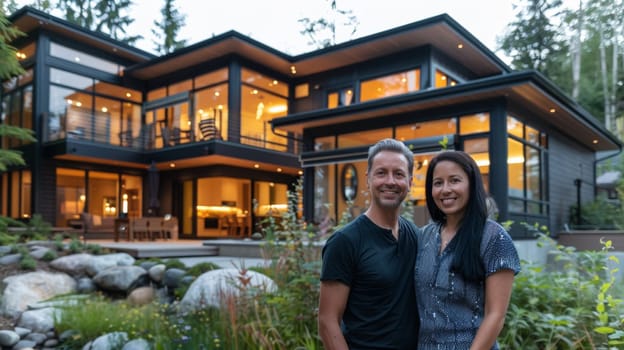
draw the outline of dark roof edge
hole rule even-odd
[[[90,30],[61,18],[51,15],[29,6],[25,6],[9,15],[8,20],[13,24],[19,17],[29,16],[36,18],[42,21],[65,27],[73,31],[79,32],[84,35],[90,36],[98,40],[103,41],[110,45],[145,59],[152,59],[158,56],[113,38],[103,33]]]
[[[561,103],[565,106],[571,109],[586,122],[598,130],[610,139],[621,149],[623,145],[622,141],[613,134],[590,113],[570,97],[544,75],[538,71],[534,70],[524,70],[513,74],[522,75],[527,74],[531,80],[549,93]]]
[[[294,56],[293,58],[295,62],[301,60],[323,55],[333,51],[337,51],[349,48],[353,46],[364,44],[369,41],[379,39],[402,32],[440,23],[445,23],[467,40],[503,70],[508,73],[513,70],[493,52],[449,15],[446,13],[438,15],[387,30],[334,45],[326,48],[313,51]]]
[[[350,113],[359,111],[373,107],[380,108],[409,100],[414,98],[414,94],[418,94],[419,98],[424,99],[439,97],[446,94],[452,89],[453,94],[465,93],[471,90],[488,89],[497,88],[509,85],[516,85],[524,83],[531,83],[542,89],[584,121],[597,130],[619,147],[622,148],[623,145],[621,141],[601,124],[593,116],[567,95],[542,74],[535,70],[524,70],[502,75],[493,76],[462,84],[457,85],[446,89],[436,89],[416,92],[412,94],[400,95],[369,102],[349,106],[344,108]],[[336,114],[341,113],[341,109],[327,110],[304,112],[291,116],[276,118],[271,121],[272,127],[276,127],[293,125],[308,121],[313,120],[324,114]]]
[[[147,67],[180,56],[191,53],[199,48],[213,45],[221,41],[225,41],[231,39],[237,39],[245,42],[271,54],[279,57],[290,62],[293,62],[293,56],[287,54],[282,52],[256,40],[242,34],[234,30],[230,30],[228,31],[177,50],[169,54],[157,57],[148,62],[141,63],[133,66],[127,70],[129,72]]]

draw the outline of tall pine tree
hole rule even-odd
[[[184,47],[186,44],[186,40],[177,40],[177,37],[181,28],[185,25],[186,16],[178,11],[175,7],[174,0],[165,0],[165,3],[161,10],[162,18],[160,21],[156,20],[153,23],[158,30],[152,29],[152,33],[158,38],[158,41],[154,41],[156,51],[162,54],[167,54]]]

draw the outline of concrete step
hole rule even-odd
[[[204,245],[200,244],[178,244],[180,243],[168,244],[165,242],[151,243],[153,242],[129,243],[122,243],[112,242],[110,243],[97,243],[102,247],[117,252],[124,252],[136,258],[148,258],[152,257],[159,258],[187,257],[210,256],[219,256],[219,248],[215,246]]]

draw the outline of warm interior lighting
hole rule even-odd
[[[108,112],[108,108],[106,107],[102,107],[101,110],[103,113],[107,113]]]
[[[127,91],[126,96],[128,98],[132,97],[132,95],[129,91],[128,93]]]
[[[298,173],[298,175],[303,175],[303,171],[301,170],[299,170]]]
[[[549,111],[551,113],[555,113],[556,111],[556,109],[554,108],[550,108]]]
[[[126,193],[125,192],[122,196],[122,212],[123,214],[127,214],[128,212],[128,194]]]
[[[254,164],[254,168],[258,169],[260,166],[259,164]]]
[[[288,209],[288,205],[286,204],[270,204],[266,205],[261,205],[259,206],[257,211],[257,215],[262,216],[277,216],[278,214],[285,213]]]
[[[291,74],[294,74],[292,75],[296,74],[296,68],[293,64],[290,68]]]
[[[282,168],[277,168],[277,172],[281,173],[282,172]]]
[[[267,111],[272,114],[276,114],[286,112],[287,110],[287,106],[285,105],[276,105],[268,108]]]
[[[176,167],[175,162],[174,164],[173,162],[169,164],[170,169],[171,168],[175,168]]]
[[[197,212],[199,217],[213,217],[217,216],[238,215],[242,215],[243,213],[241,209],[239,208],[228,206],[213,206],[199,205],[195,208],[197,208]]]
[[[596,139],[595,139],[591,142],[594,144],[598,144],[598,140]]]
[[[458,49],[462,49],[463,48],[463,44],[461,43],[460,42],[457,46]]]
[[[518,156],[514,157],[510,157],[507,159],[507,163],[510,164],[522,164],[526,161],[525,160],[523,156]],[[480,167],[488,166],[491,164],[490,163],[489,159],[483,159],[479,160],[476,160],[477,165]]]

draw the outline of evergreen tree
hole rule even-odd
[[[551,70],[556,70],[562,59],[568,52],[567,45],[564,40],[559,34],[560,30],[551,20],[559,20],[563,12],[560,12],[561,0],[520,0],[525,5],[515,6],[519,10],[516,15],[516,20],[508,25],[508,30],[500,42],[500,46],[506,55],[512,58],[512,66],[516,69],[535,69],[548,76]]]
[[[329,47],[337,44],[337,37],[336,22],[341,19],[345,21],[341,24],[346,28],[352,28],[349,37],[351,37],[356,33],[359,23],[357,16],[353,15],[352,10],[344,10],[338,9],[336,0],[330,0],[331,11],[329,15],[330,19],[322,18],[314,20],[307,17],[298,20],[305,28],[299,32],[309,38],[309,45],[312,45],[319,49]]]
[[[5,80],[17,74],[23,73],[23,70],[17,59],[17,51],[10,43],[19,37],[25,35],[14,27],[13,27],[6,17],[3,7],[0,7],[0,80]]]
[[[5,80],[14,79],[20,74],[25,73],[19,62],[16,55],[17,51],[11,44],[12,41],[24,34],[12,26],[6,17],[3,8],[0,7],[0,81],[4,82]],[[0,126],[0,137],[13,138],[26,141],[35,142],[36,140],[33,136],[32,130],[24,129],[19,127],[1,123]],[[25,162],[20,151],[2,148],[0,151],[0,173],[6,171],[9,166],[16,165],[24,165]]]
[[[186,40],[176,40],[180,30],[185,24],[186,16],[178,11],[175,7],[174,0],[165,0],[165,3],[161,10],[162,17],[161,21],[156,20],[153,22],[158,30],[152,29],[152,32],[160,41],[154,41],[156,51],[162,54],[167,54],[184,47],[186,44]]]
[[[16,1],[17,0],[0,0],[0,11],[4,11],[5,16],[14,12],[18,9],[18,5]]]
[[[96,31],[106,33],[114,39],[119,40],[131,45],[143,37],[139,35],[133,36],[121,35],[126,33],[126,28],[134,22],[134,19],[128,16],[128,14],[123,12],[132,6],[132,0],[99,0],[95,7],[98,22],[95,28]]]
[[[55,7],[63,13],[66,20],[87,29],[103,33],[110,36],[114,39],[124,42],[131,45],[143,37],[139,35],[135,36],[121,36],[126,33],[126,29],[134,20],[125,13],[132,5],[132,0],[57,0]],[[45,6],[46,1],[37,1]]]
[[[91,30],[95,28],[95,16],[91,0],[57,0],[56,8],[62,11],[66,20],[70,22]]]

